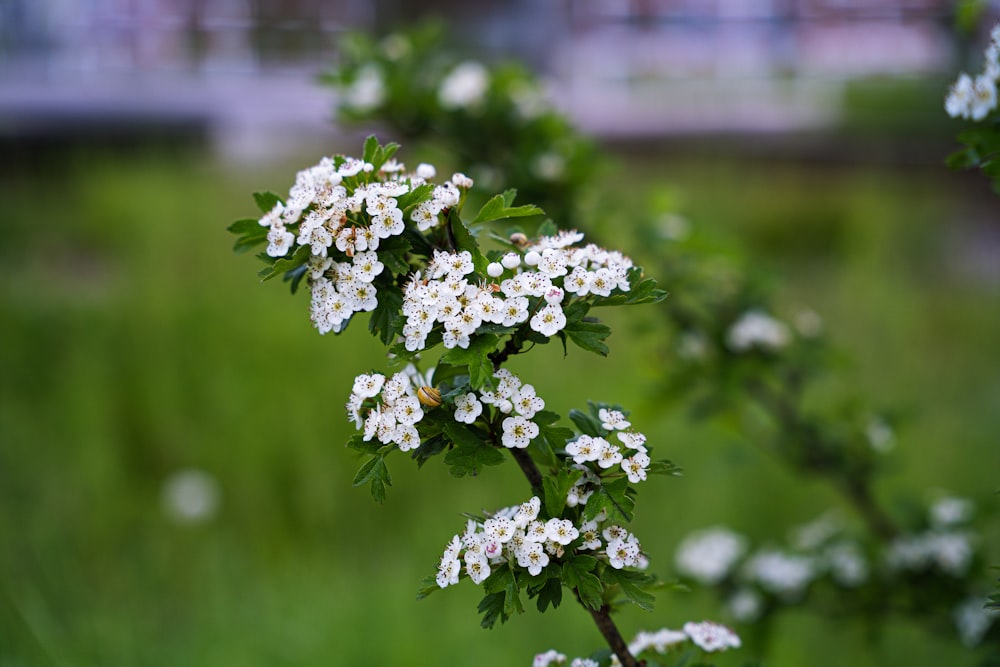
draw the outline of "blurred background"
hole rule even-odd
[[[485,61],[518,58],[542,77],[552,102],[611,157],[592,200],[611,201],[625,240],[630,217],[652,202],[685,225],[726,238],[773,282],[780,304],[816,311],[839,351],[840,388],[906,415],[880,498],[890,510],[921,494],[943,490],[977,499],[982,517],[995,515],[1000,414],[1000,209],[984,177],[944,169],[958,126],[942,110],[943,95],[958,71],[976,69],[1000,3],[928,0],[576,0],[548,1],[0,0],[0,195],[3,200],[0,302],[0,665],[303,665],[525,664],[547,647],[580,656],[600,645],[599,637],[581,608],[529,614],[489,633],[478,628],[478,591],[468,584],[416,603],[419,580],[434,571],[443,546],[464,525],[460,513],[519,503],[528,489],[513,467],[457,480],[433,462],[418,472],[399,456],[388,501],[380,507],[349,483],[359,462],[343,445],[351,432],[341,412],[355,374],[385,367],[381,347],[358,325],[339,338],[320,337],[309,327],[307,297],[257,282],[251,260],[231,254],[230,221],[257,215],[250,192],[288,189],[295,171],[330,153],[356,154],[369,128],[332,123],[336,99],[316,82],[350,29],[381,33],[432,15],[449,22],[449,45]],[[673,550],[685,532],[723,523],[764,542],[842,502],[822,482],[799,479],[726,428],[695,423],[655,400],[661,375],[657,316],[637,309],[613,317],[612,356],[564,360],[557,349],[539,351],[522,370],[552,407],[563,412],[590,399],[620,402],[662,452],[687,470],[683,478],[656,479],[644,489],[636,529],[659,574],[670,579]],[[772,665],[976,664],[976,657],[906,621],[892,622],[878,639],[805,612],[784,614],[767,660]],[[653,616],[632,608],[621,615],[624,634],[720,615],[709,597],[664,591]],[[457,168],[430,143],[401,149],[409,166],[432,158],[442,174]],[[986,526],[988,564],[997,563],[998,530]],[[743,664],[736,653],[719,664]]]

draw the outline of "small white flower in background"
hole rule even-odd
[[[726,602],[726,608],[733,618],[741,622],[753,622],[759,618],[763,609],[763,599],[757,592],[750,588],[741,588],[731,595]]]
[[[489,72],[482,64],[472,61],[467,61],[458,65],[442,80],[438,93],[438,100],[442,107],[449,110],[464,109],[480,105],[484,101],[486,92],[489,85]]]
[[[570,667],[599,667],[599,663],[591,659],[587,658],[575,658],[570,662]]]
[[[220,492],[218,482],[210,473],[199,469],[185,469],[176,471],[166,478],[161,489],[161,502],[162,508],[167,517],[181,524],[198,524],[211,520],[217,513],[220,502]]]
[[[544,181],[556,181],[561,179],[565,175],[566,165],[565,159],[559,154],[552,151],[548,151],[537,156],[533,161],[531,165],[531,169],[535,176]]]
[[[658,219],[657,229],[660,237],[666,240],[681,241],[687,238],[690,234],[690,224],[686,218],[674,213],[670,213],[662,216]]]
[[[795,549],[803,551],[810,551],[818,549],[825,543],[829,541],[843,530],[843,520],[840,514],[834,510],[832,510],[807,523],[792,528],[789,537],[789,541]]]
[[[994,79],[986,75],[979,75],[973,82],[972,98],[969,107],[969,115],[973,121],[978,121],[983,119],[997,106],[997,96],[996,83]]]
[[[665,653],[670,647],[688,641],[688,636],[682,631],[672,630],[668,628],[663,628],[655,632],[640,631],[628,646],[629,650],[633,655],[637,655],[651,648],[660,653]]]
[[[748,578],[756,581],[764,590],[788,599],[794,599],[801,594],[817,574],[814,560],[808,557],[789,554],[775,550],[760,550],[744,566],[743,571]]]
[[[738,635],[728,627],[709,621],[704,621],[699,623],[691,622],[686,623],[683,628],[686,635],[698,646],[703,650],[707,652],[721,651],[730,648],[738,648],[742,645]]]
[[[830,546],[823,554],[832,577],[839,584],[846,587],[856,587],[867,581],[869,574],[869,566],[860,549],[856,544],[848,542],[843,542]]]
[[[707,356],[709,348],[707,339],[700,332],[689,331],[681,334],[677,339],[676,348],[678,357],[684,360],[691,361],[699,360],[703,359]]]
[[[794,321],[794,326],[801,336],[808,338],[814,338],[820,335],[823,331],[823,321],[820,315],[811,309],[800,310],[795,316]]]
[[[945,99],[945,109],[949,116],[980,121],[987,117],[997,106],[997,94],[996,85],[1000,72],[1000,26],[996,26],[991,33],[991,43],[987,46],[984,56],[985,61],[983,72],[973,77],[963,72],[951,86]]]
[[[566,656],[554,650],[550,650],[544,653],[536,655],[533,660],[532,667],[548,667],[551,665],[565,664],[566,660]]]
[[[745,553],[747,546],[746,538],[724,527],[714,527],[697,531],[688,535],[680,545],[675,556],[675,563],[679,572],[700,582],[709,585],[718,583],[728,575],[734,565]]]
[[[436,175],[436,170],[434,166],[428,163],[419,163],[414,173],[420,178],[427,180],[433,179]]]
[[[359,71],[355,80],[352,84],[344,89],[344,103],[347,107],[359,111],[368,111],[377,107],[385,100],[385,88],[381,73],[374,65],[367,65]]]
[[[952,616],[961,641],[966,647],[974,647],[980,643],[1000,612],[984,608],[987,600],[982,598],[972,597],[959,604],[953,611]]]
[[[968,522],[972,518],[975,507],[971,500],[958,497],[945,497],[936,501],[930,508],[930,522],[937,527],[947,527]]]
[[[732,325],[727,334],[727,345],[735,352],[743,352],[753,348],[775,350],[785,347],[790,341],[790,333],[788,327],[782,322],[761,311],[753,310],[746,313]]]
[[[868,422],[865,433],[873,450],[880,453],[885,453],[893,449],[895,445],[895,434],[890,424],[884,418],[877,416],[873,416]]]

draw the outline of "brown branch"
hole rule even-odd
[[[624,667],[641,667],[646,661],[639,662],[630,652],[627,645],[610,616],[610,607],[606,604],[596,610],[587,608],[603,637]]]

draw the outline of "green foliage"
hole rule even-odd
[[[543,210],[533,205],[526,205],[515,207],[511,206],[516,195],[516,189],[509,189],[501,195],[496,195],[488,200],[472,220],[472,224],[500,221],[515,218],[536,216],[544,214]]]
[[[490,353],[495,349],[498,341],[497,335],[491,334],[485,334],[477,337],[471,342],[467,348],[454,347],[443,354],[441,360],[453,366],[463,366],[467,367],[470,383],[472,389],[479,389],[490,386],[493,382],[493,365],[489,357]]]
[[[450,421],[444,428],[444,432],[455,447],[445,456],[445,463],[450,466],[451,474],[456,477],[462,477],[466,475],[477,475],[483,466],[500,465],[506,460],[502,452],[488,443],[488,434],[472,427]]]

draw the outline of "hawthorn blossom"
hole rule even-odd
[[[538,436],[539,430],[539,426],[521,416],[505,418],[502,423],[503,433],[501,441],[505,447],[522,449],[527,447],[534,438]]]
[[[456,421],[468,424],[472,423],[482,414],[483,406],[474,393],[470,392],[459,396],[455,400],[456,410],[454,416]]]
[[[713,527],[691,533],[680,543],[675,556],[675,564],[679,572],[702,583],[710,585],[718,583],[728,576],[734,565],[745,553],[747,546],[746,538],[724,527]]]
[[[689,622],[683,626],[683,630],[693,643],[706,652],[712,652],[726,650],[730,648],[738,648],[742,645],[739,636],[731,629],[720,624],[709,621],[704,621],[699,623]]]

